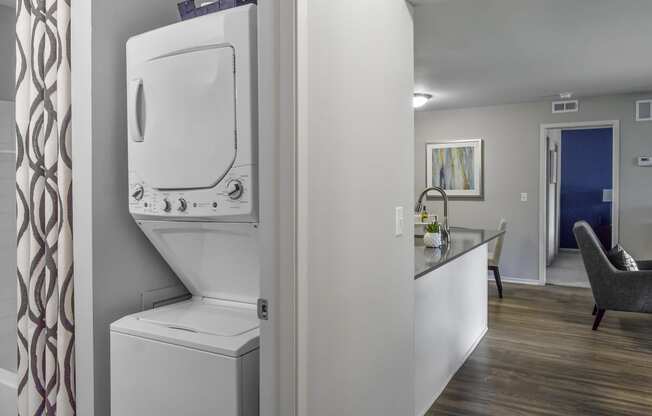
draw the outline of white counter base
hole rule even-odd
[[[416,381],[415,396],[415,407],[417,416],[421,416],[425,414],[443,391],[450,380],[474,350],[487,332],[488,302],[487,273],[488,246],[484,244],[415,281],[415,377]]]

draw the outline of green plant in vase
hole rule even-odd
[[[425,229],[425,233],[423,239],[425,246],[430,248],[439,247],[442,245],[441,230],[440,223],[434,222],[426,225]]]
[[[436,234],[440,232],[440,226],[438,223],[434,222],[426,225],[426,232],[429,233]]]

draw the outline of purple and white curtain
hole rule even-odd
[[[16,81],[16,110],[17,144],[16,177],[18,310],[18,416],[50,415],[66,416],[75,414],[75,387],[73,277],[72,194],[70,67],[70,0],[17,0],[16,41],[17,66]]]

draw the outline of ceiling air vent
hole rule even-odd
[[[556,101],[552,102],[552,113],[554,114],[558,113],[562,113],[579,112],[579,100],[566,100],[564,101]]]
[[[652,100],[640,100],[636,101],[636,121],[652,121]]]

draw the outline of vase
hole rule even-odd
[[[441,233],[432,233],[426,232],[423,237],[424,245],[431,248],[439,247],[443,244],[442,243]]]

